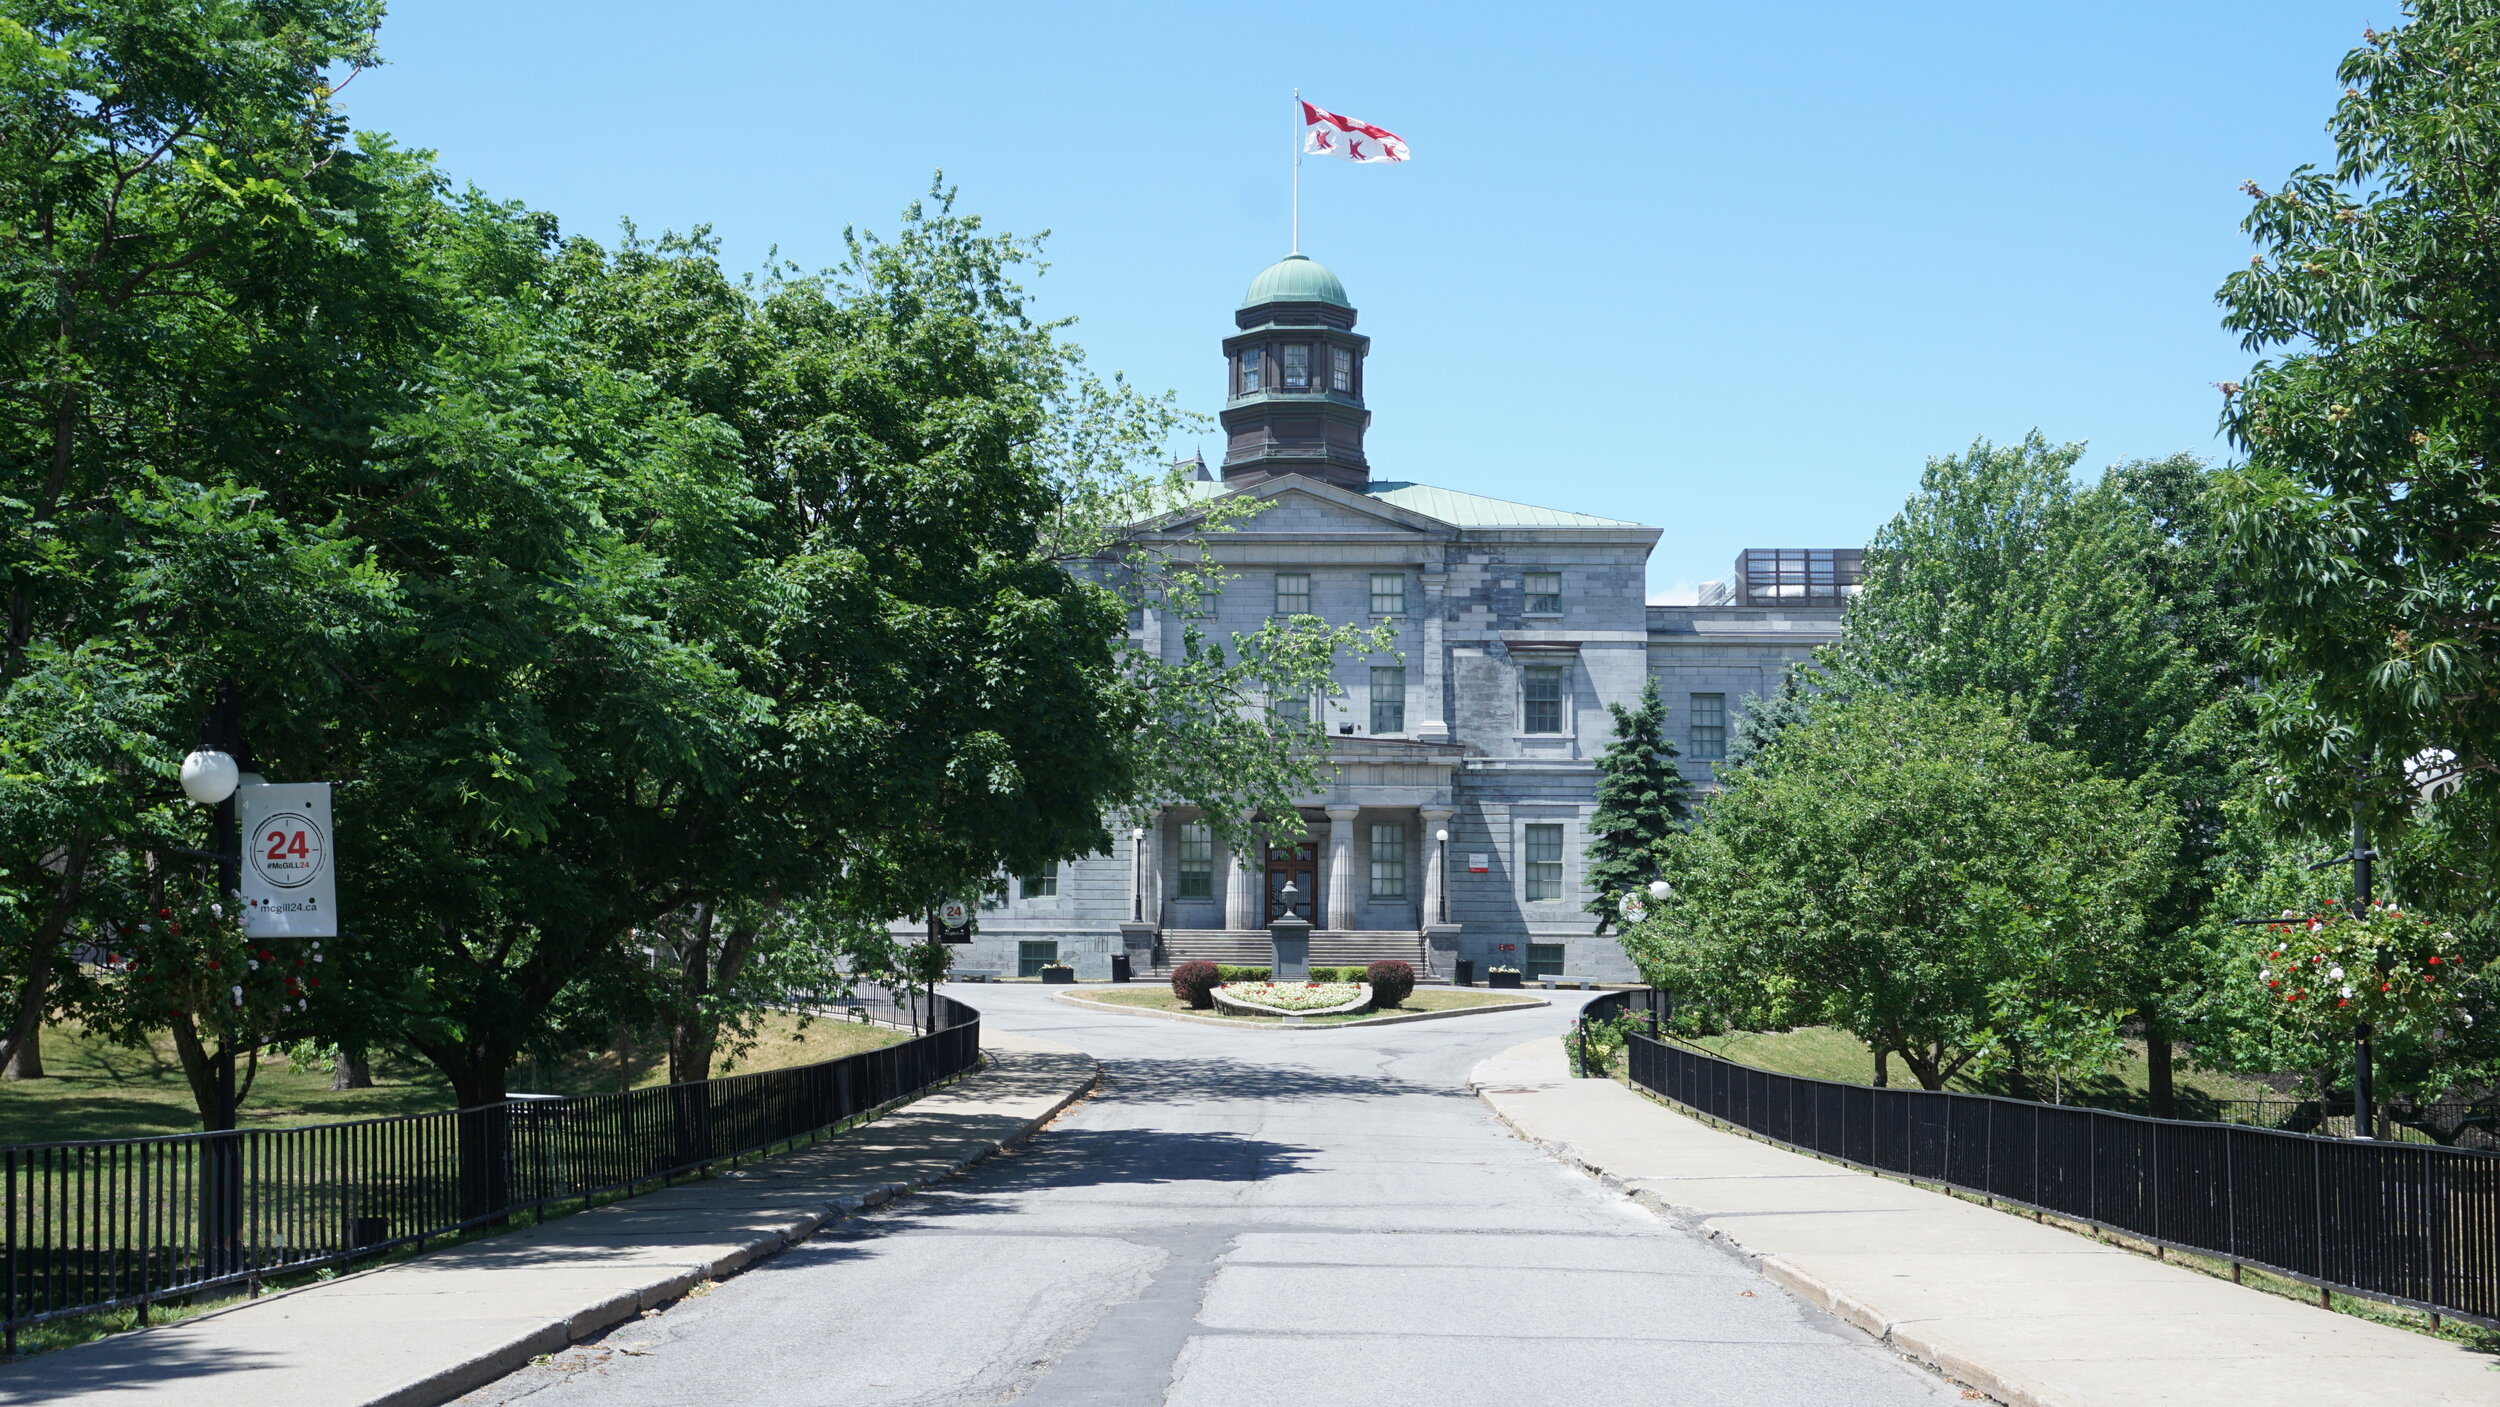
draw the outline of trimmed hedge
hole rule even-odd
[[[1363,979],[1371,985],[1373,1006],[1384,1009],[1395,1008],[1414,992],[1416,977],[1411,964],[1396,960],[1385,960],[1370,964]]]
[[[1226,979],[1225,973],[1214,963],[1194,960],[1178,965],[1171,975],[1171,989],[1175,997],[1195,1009],[1203,1010],[1213,1008],[1213,990]]]

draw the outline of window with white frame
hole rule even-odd
[[[1694,760],[1707,761],[1723,760],[1725,756],[1726,730],[1725,696],[1721,693],[1694,693],[1689,696],[1688,730],[1689,754]]]
[[[1405,732],[1405,704],[1406,672],[1404,666],[1373,666],[1370,671],[1369,703],[1370,707],[1370,732],[1375,735],[1396,735]]]
[[[1282,387],[1289,390],[1308,390],[1311,383],[1310,352],[1309,344],[1286,344],[1282,349]]]
[[[1407,577],[1402,573],[1373,573],[1370,577],[1370,613],[1375,616],[1395,616],[1405,614]]]
[[[1370,829],[1370,897],[1377,900],[1393,900],[1406,898],[1407,844],[1407,828],[1401,823],[1373,823]]]
[[[1530,734],[1559,734],[1564,732],[1563,684],[1564,670],[1561,665],[1533,664],[1522,669],[1523,732]]]
[[[1311,587],[1309,574],[1281,572],[1275,575],[1274,611],[1275,615],[1311,615]]]
[[[1262,389],[1263,371],[1261,350],[1253,347],[1243,349],[1238,356],[1238,381],[1240,394],[1256,393]]]
[[[1178,860],[1177,897],[1183,899],[1211,899],[1213,895],[1213,849],[1211,829],[1204,821],[1183,822],[1178,831]]]
[[[1332,348],[1331,353],[1331,389],[1338,392],[1351,393],[1354,388],[1354,354],[1349,348]]]
[[[1053,864],[1031,875],[1021,878],[1019,882],[1021,897],[1027,900],[1054,897],[1058,894],[1058,866]]]
[[[1536,823],[1525,826],[1524,899],[1529,902],[1559,901],[1564,898],[1563,879],[1563,825],[1556,823]]]
[[[1524,613],[1529,614],[1562,614],[1562,575],[1558,572],[1529,572],[1524,574]]]

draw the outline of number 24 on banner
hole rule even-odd
[[[330,785],[325,783],[295,784],[258,783],[238,787],[236,797],[243,846],[241,884],[244,932],[254,936],[336,937],[338,930],[331,834]]]

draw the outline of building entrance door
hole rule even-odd
[[[1266,923],[1272,923],[1285,915],[1282,890],[1290,882],[1297,891],[1291,910],[1296,917],[1315,922],[1317,885],[1316,842],[1307,842],[1292,846],[1268,846],[1266,852]]]

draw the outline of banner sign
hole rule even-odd
[[[235,796],[242,847],[240,874],[243,932],[249,936],[334,937],[338,935],[331,819],[330,783],[246,783],[237,788]]]

